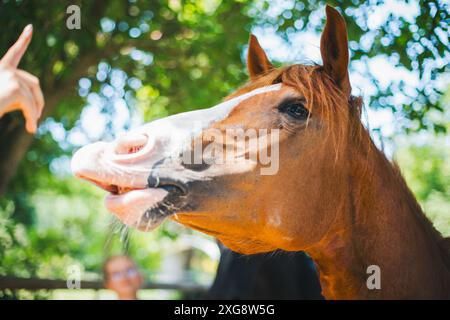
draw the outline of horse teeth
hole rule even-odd
[[[118,186],[117,189],[118,193],[117,191],[118,194],[123,194],[134,189],[131,188],[123,187]]]

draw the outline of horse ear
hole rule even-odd
[[[256,37],[251,33],[249,41],[249,45],[247,59],[247,65],[249,73],[251,80],[273,68],[273,66],[267,57],[264,51],[261,47]]]
[[[325,27],[321,37],[320,48],[324,67],[326,71],[340,88],[348,97],[351,93],[351,89],[348,72],[349,57],[348,46],[347,31],[345,21],[338,11],[332,7],[327,5],[326,8],[326,15],[327,19]]]

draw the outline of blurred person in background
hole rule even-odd
[[[20,61],[28,47],[32,37],[33,31],[32,25],[27,25],[18,39],[15,43],[0,60],[0,118],[5,114],[17,110],[21,110],[24,116],[26,129],[29,133],[35,133],[37,129],[37,124],[42,112],[44,105],[44,97],[39,83],[39,79],[33,75],[25,71],[18,69]]]
[[[143,279],[134,261],[128,255],[117,255],[108,258],[104,263],[103,267],[103,271],[105,287],[115,292],[119,300],[137,300],[137,293],[143,283]]]

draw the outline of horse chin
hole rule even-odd
[[[145,212],[143,218],[143,222],[139,228],[140,229],[148,229],[146,225],[155,225],[155,227],[160,224],[163,220],[181,211],[185,211],[189,207],[188,198],[188,194],[176,187],[171,186],[168,189],[166,186],[162,187],[169,191],[168,192],[167,196],[160,202],[156,204],[156,206],[152,207]]]

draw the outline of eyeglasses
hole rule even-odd
[[[113,272],[110,277],[111,280],[114,281],[119,281],[124,279],[125,278],[130,278],[134,277],[138,275],[138,271],[135,267],[131,267],[127,269],[126,270]]]

